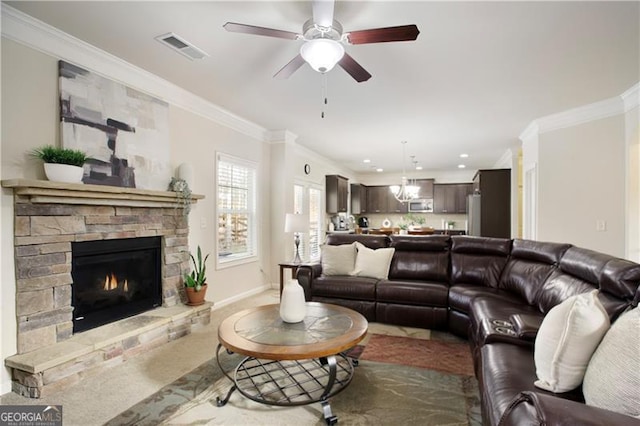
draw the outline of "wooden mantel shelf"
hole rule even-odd
[[[15,195],[27,197],[30,202],[35,203],[76,204],[101,205],[140,207],[180,207],[182,203],[175,192],[167,191],[160,191],[85,184],[70,184],[39,180],[18,179],[1,180],[2,187],[13,189]],[[196,203],[198,199],[203,199],[205,195],[191,194],[191,202]]]

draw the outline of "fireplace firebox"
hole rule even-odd
[[[134,238],[77,242],[72,243],[72,303],[74,308],[73,319],[73,332],[84,331],[158,307],[162,304],[161,271],[161,237]]]

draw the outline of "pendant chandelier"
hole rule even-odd
[[[406,141],[402,141],[403,165],[403,170],[401,182],[401,185],[390,185],[390,190],[394,196],[399,202],[404,203],[417,198],[419,194],[419,187],[417,186],[415,181],[411,182],[406,176],[405,161],[405,149]]]

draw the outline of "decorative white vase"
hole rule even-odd
[[[306,305],[304,291],[303,289],[296,280],[289,280],[284,286],[280,303],[280,316],[283,321],[289,323],[296,323],[302,321],[306,315]]]
[[[183,179],[188,185],[190,189],[193,189],[193,169],[190,163],[181,163],[178,168],[177,176],[179,179]]]
[[[82,183],[84,169],[82,167],[64,164],[48,163],[44,163],[44,168],[47,179],[54,182],[71,183]]]

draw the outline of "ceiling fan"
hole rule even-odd
[[[365,82],[372,76],[344,50],[344,44],[361,44],[416,40],[419,33],[417,25],[407,25],[347,32],[343,32],[342,25],[334,19],[334,8],[335,0],[312,0],[312,6],[313,18],[304,23],[301,34],[288,31],[229,22],[222,26],[228,31],[233,32],[304,41],[299,54],[275,74],[275,78],[288,78],[306,62],[315,70],[321,73],[325,73],[329,71],[337,64],[358,82]]]

